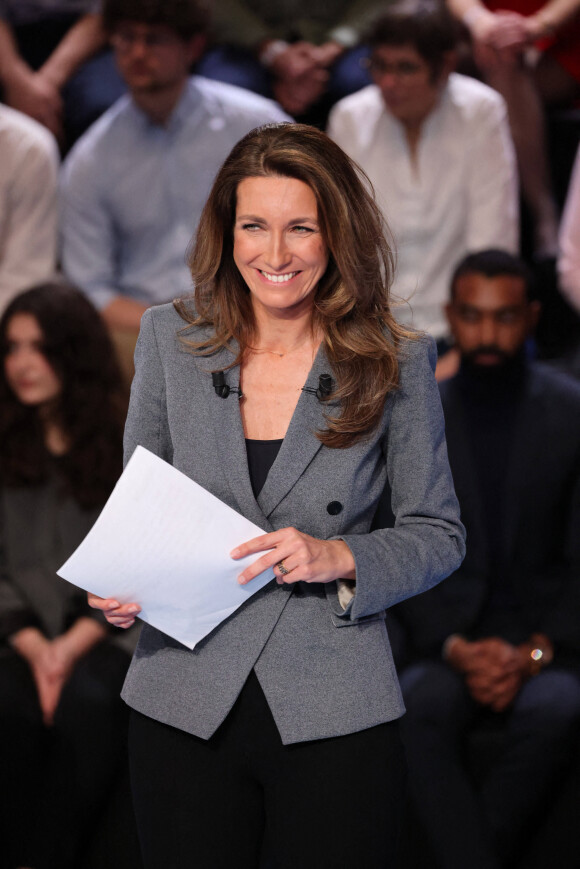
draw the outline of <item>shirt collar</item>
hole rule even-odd
[[[143,128],[148,130],[153,129],[164,130],[169,133],[173,133],[180,129],[185,122],[191,120],[199,106],[201,102],[201,96],[195,84],[194,80],[191,76],[186,82],[181,95],[165,127],[161,127],[157,124],[153,124],[147,114],[140,109],[132,99],[131,102],[131,108],[134,119]]]

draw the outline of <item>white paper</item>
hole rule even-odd
[[[229,554],[236,546],[265,532],[176,469],[143,447],[138,446],[94,526],[75,552],[58,571],[59,575],[75,585],[102,597],[111,597],[122,603],[137,602],[142,608],[139,618],[191,648],[274,577],[273,568],[265,571],[246,585],[240,586],[236,579],[245,567],[261,556],[253,555],[234,561]]]

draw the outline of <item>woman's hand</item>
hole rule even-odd
[[[91,607],[102,611],[107,621],[114,626],[126,629],[132,626],[135,622],[135,618],[142,609],[137,603],[132,602],[125,604],[121,604],[114,599],[104,599],[93,594],[88,593],[88,602]]]
[[[61,695],[70,674],[68,667],[62,666],[60,661],[54,656],[51,645],[48,641],[43,653],[30,663],[38,694],[44,724],[51,727],[54,722],[54,716],[59,703]]]
[[[53,643],[36,628],[24,628],[9,637],[9,641],[14,650],[27,661],[33,676],[37,691],[44,724],[48,726],[53,725],[54,715],[60,699],[61,693],[70,672],[70,668],[60,660],[58,655],[53,651]]]
[[[240,574],[237,581],[241,584],[246,584],[268,568],[273,568],[278,584],[302,581],[310,583],[325,583],[340,579],[356,579],[356,574],[354,558],[347,544],[340,540],[321,540],[303,533],[292,527],[289,527],[251,539],[230,552],[232,558],[236,559],[256,553],[267,551]]]
[[[49,640],[37,628],[31,627],[22,629],[9,637],[9,641],[14,650],[28,662],[36,685],[44,723],[48,726],[52,725],[62,692],[70,677],[77,663],[92,647],[106,636],[106,630],[103,625],[87,617],[81,617],[65,633]]]

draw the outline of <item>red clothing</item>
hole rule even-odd
[[[563,26],[555,36],[544,38],[537,43],[539,49],[547,53],[562,66],[571,77],[580,82],[580,13],[576,13],[572,20]],[[526,16],[534,14],[545,5],[545,0],[487,0],[486,5],[491,11],[506,10],[513,11]]]

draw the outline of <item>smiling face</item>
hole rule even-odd
[[[315,290],[328,265],[328,251],[321,234],[316,200],[312,189],[302,181],[287,177],[270,176],[245,178],[238,186],[233,251],[234,261],[250,291],[255,312],[266,312],[280,316],[297,316],[312,308]]]
[[[35,317],[31,314],[19,313],[14,315],[7,325],[6,330],[7,353],[4,359],[4,366],[6,381],[18,400],[23,404],[31,406],[49,405],[57,399],[61,392],[61,382],[57,375],[43,353],[43,334]]]

